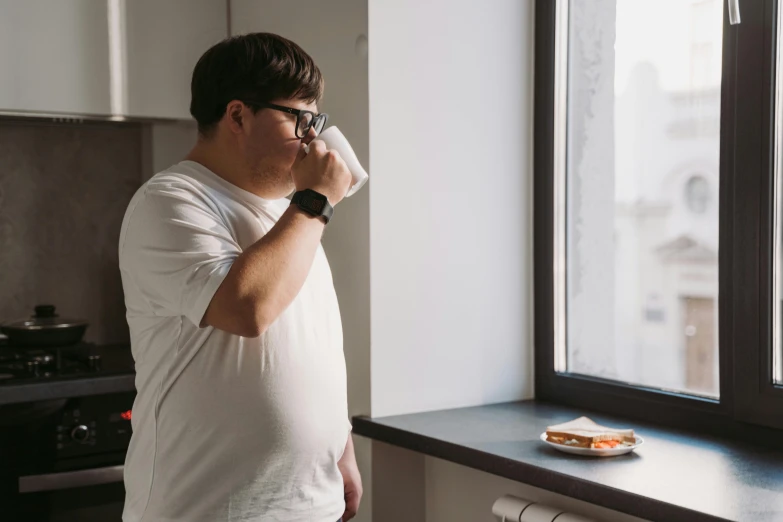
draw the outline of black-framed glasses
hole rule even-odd
[[[328,118],[328,114],[324,113],[317,114],[311,111],[300,109],[296,109],[265,102],[261,102],[253,100],[241,100],[246,104],[261,108],[267,108],[291,114],[297,117],[295,132],[297,138],[304,139],[308,134],[312,127],[317,135],[322,131]]]

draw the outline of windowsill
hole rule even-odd
[[[573,408],[535,401],[524,401],[475,407],[378,418],[360,416],[353,418],[353,430],[356,434],[470,467],[642,518],[669,522],[732,521],[764,521],[783,520],[783,452],[657,426],[639,421],[630,422],[614,416],[589,413]],[[585,414],[599,423],[620,428],[633,428],[646,440],[642,446],[630,454],[608,458],[581,457],[560,452],[538,440],[547,426],[573,419]]]

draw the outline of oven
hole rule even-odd
[[[16,522],[98,522],[120,521],[124,502],[123,465],[131,434],[132,406],[135,394],[131,392],[122,392],[6,405],[0,406],[0,516],[3,521]]]

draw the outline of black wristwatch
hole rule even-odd
[[[327,224],[332,216],[334,211],[333,207],[328,201],[326,196],[311,189],[305,189],[300,191],[295,192],[291,200],[291,204],[294,204],[304,211],[314,216],[322,217]]]

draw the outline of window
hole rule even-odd
[[[718,205],[706,216],[709,193],[705,176],[692,176],[692,165],[702,166],[711,178],[719,178],[720,69],[719,56],[721,45],[722,0],[685,1],[589,0],[570,3],[568,31],[565,170],[558,174],[564,178],[565,245],[561,245],[566,259],[564,307],[567,327],[560,348],[566,350],[564,370],[637,384],[718,397],[717,317],[718,277]],[[645,310],[652,294],[657,298],[657,321],[648,321]],[[713,53],[683,53],[706,42]]]
[[[783,342],[783,175],[774,144],[783,141],[783,81],[776,78],[778,19],[777,0],[741,1],[742,24],[730,26],[724,0],[561,0],[536,4],[535,222],[536,318],[536,394],[540,398],[690,426],[706,425],[740,433],[754,432],[746,423],[783,428]]]

